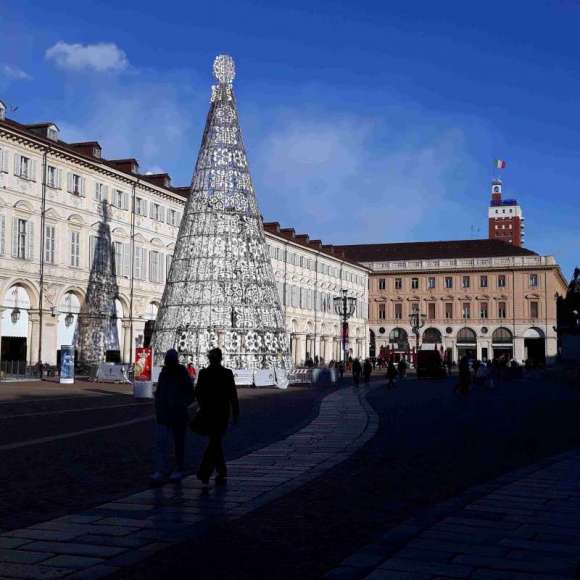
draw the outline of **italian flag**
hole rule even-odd
[[[495,163],[495,167],[498,169],[502,169],[506,168],[507,163],[505,160],[501,160],[497,159],[494,163]]]

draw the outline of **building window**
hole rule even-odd
[[[166,256],[165,265],[165,281],[169,280],[169,275],[171,267],[172,259],[173,256],[171,254],[167,254]]]
[[[468,303],[464,303],[463,306],[463,318],[465,319],[469,319],[471,316],[471,305]]]
[[[418,289],[419,287],[419,279],[414,277],[414,278],[411,279],[411,288],[414,289]]]
[[[498,302],[498,318],[502,318],[502,319],[507,317],[507,309],[506,302]]]
[[[95,185],[94,200],[98,202],[100,202],[107,201],[108,195],[108,187],[101,183],[96,183]]]
[[[61,171],[57,168],[53,166],[47,165],[47,186],[51,188],[56,189],[61,187]]]
[[[446,289],[452,289],[453,287],[453,278],[449,276],[450,277],[445,277],[445,285]]]
[[[120,209],[127,210],[128,208],[128,194],[121,190],[115,189],[113,196],[112,205]]]
[[[383,302],[383,304],[379,304],[378,315],[379,319],[384,320],[386,317],[386,306]]]
[[[399,290],[402,289],[402,278],[395,278],[395,282],[394,285],[395,289]]]
[[[480,303],[480,318],[483,319],[487,319],[488,317],[488,304],[487,302],[484,302]]]
[[[462,279],[462,288],[466,289],[469,288],[470,288],[470,276],[463,276]]]
[[[539,317],[539,303],[536,301],[531,301],[530,304],[530,318],[533,319],[538,319]]]
[[[379,291],[380,290],[384,290],[386,287],[386,282],[385,278],[380,278],[378,284]]]
[[[13,257],[21,259],[32,259],[32,223],[28,220],[14,217],[13,221],[12,252]]]
[[[53,264],[55,263],[55,243],[56,229],[54,225],[46,225],[45,228],[44,253],[44,259],[46,263]]]
[[[152,282],[161,282],[161,256],[159,252],[155,251],[149,251],[149,280]]]
[[[498,277],[497,284],[499,288],[503,288],[506,287],[506,276],[504,275],[499,275]]]
[[[72,231],[70,237],[70,265],[74,267],[80,267],[80,232],[76,231]]]
[[[419,307],[419,303],[417,302],[413,302],[411,305],[411,311],[412,313],[416,313],[419,312],[420,308]]]
[[[435,289],[436,287],[436,278],[434,277],[428,277],[428,289]]]
[[[123,243],[114,241],[113,244],[113,248],[114,270],[116,276],[121,276],[123,269]]]
[[[31,180],[35,180],[35,173],[36,165],[35,161],[27,157],[20,155],[14,155],[15,175],[23,179]]]
[[[159,204],[155,203],[151,203],[150,217],[156,221],[165,222],[165,208]]]
[[[394,306],[394,318],[397,319],[402,319],[403,317],[403,307],[402,303],[395,303]]]
[[[172,226],[176,226],[179,225],[178,222],[178,213],[175,209],[169,208],[168,207],[167,214],[167,223]],[[277,247],[275,250],[275,257],[277,253]]]
[[[140,280],[145,280],[146,276],[145,272],[146,264],[145,258],[146,258],[146,249],[140,246],[135,246],[134,251],[134,278]]]
[[[144,199],[136,196],[135,201],[135,213],[138,215],[143,216],[147,216],[147,201]]]
[[[428,303],[428,319],[433,321],[436,317],[436,303],[432,302]]]
[[[67,177],[67,191],[74,195],[80,196],[84,196],[85,192],[85,178],[77,174],[73,173],[69,173]]]
[[[445,318],[448,319],[453,319],[453,303],[445,303]]]
[[[480,287],[483,288],[487,288],[488,286],[488,276],[486,275],[481,275],[480,278]]]
[[[539,279],[537,274],[530,274],[529,277],[529,286],[533,288],[537,288],[539,285]]]

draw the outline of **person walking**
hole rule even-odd
[[[360,379],[362,371],[362,367],[358,358],[354,358],[356,359],[352,362],[352,371],[354,386],[358,387],[360,383]]]
[[[156,431],[155,454],[155,471],[150,479],[153,484],[160,484],[164,482],[169,472],[169,451],[171,438],[173,440],[175,459],[175,468],[169,477],[171,482],[179,482],[183,478],[186,434],[188,419],[188,407],[194,400],[193,384],[185,367],[179,363],[178,354],[175,349],[169,349],[166,354],[163,367],[159,376],[155,397]]]
[[[459,380],[457,388],[458,392],[463,395],[467,395],[469,391],[471,379],[471,375],[468,356],[464,355],[461,359],[459,365]]]
[[[365,385],[369,386],[370,379],[372,372],[372,365],[369,359],[367,358],[364,363],[363,366],[363,376]]]
[[[387,374],[386,372],[387,382],[387,388],[390,388],[389,389],[394,387],[394,382],[398,374],[398,373],[393,361],[389,361],[387,368]]]
[[[199,371],[195,393],[209,438],[208,444],[198,471],[197,476],[204,486],[208,485],[210,479],[214,472],[217,471],[216,484],[221,485],[225,484],[227,480],[227,471],[223,449],[223,438],[228,426],[231,413],[236,424],[238,421],[240,412],[238,399],[233,372],[222,366],[222,351],[217,347],[208,352],[209,366]]]
[[[401,380],[405,378],[407,369],[407,364],[402,356],[397,366],[398,373]]]

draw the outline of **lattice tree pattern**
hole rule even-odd
[[[120,351],[115,300],[118,295],[118,287],[115,272],[115,267],[110,228],[108,218],[110,210],[103,201],[102,214],[103,218],[99,225],[98,231],[90,250],[91,267],[85,300],[81,307],[74,338],[74,347],[78,350],[80,363],[92,365],[105,361],[107,351]]]
[[[219,84],[212,86],[211,103],[192,182],[192,190],[185,209],[167,282],[156,322],[153,343],[158,363],[169,348],[176,347],[183,362],[190,361],[196,366],[206,366],[208,349],[218,346],[224,351],[224,365],[236,369],[290,368],[289,348],[282,311],[240,129],[236,104],[232,88],[235,71],[233,58],[221,54],[214,61],[214,75]]]

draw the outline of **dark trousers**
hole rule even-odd
[[[215,432],[209,435],[209,441],[199,469],[198,474],[201,479],[209,479],[215,470],[220,477],[227,477],[227,472],[223,449],[223,432]]]
[[[161,424],[157,424],[154,462],[157,470],[161,473],[168,473],[170,470],[170,455],[171,439],[173,439],[173,444],[175,456],[175,466],[178,471],[183,471],[184,467],[185,446],[187,426],[185,421],[172,422],[168,425]]]

